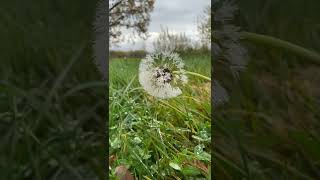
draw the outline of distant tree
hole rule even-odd
[[[161,31],[158,37],[153,43],[153,47],[155,50],[156,51],[173,51],[182,52],[187,50],[188,49],[192,48],[192,43],[190,38],[189,38],[183,33],[176,34],[172,33],[169,32],[168,28],[165,28],[161,27]]]
[[[146,37],[147,30],[150,20],[150,14],[153,10],[155,0],[109,0],[109,34],[111,42],[115,43],[119,41],[122,34],[121,30],[124,28],[129,29],[136,33],[141,37]]]
[[[204,11],[204,14],[198,18],[198,30],[200,37],[201,42],[203,46],[208,47],[211,45],[211,6],[207,6]]]
[[[146,37],[147,30],[150,20],[150,13],[153,9],[154,4],[155,0],[109,0],[107,3],[107,0],[101,0],[99,4],[96,13],[96,18],[94,23],[95,31],[95,38],[93,47],[94,49],[95,63],[98,69],[104,77],[102,78],[107,78],[107,56],[106,52],[108,48],[108,35],[109,37],[109,41],[114,45],[120,41],[123,29],[131,29],[133,33],[137,33],[141,37]],[[109,24],[109,35],[107,32]]]

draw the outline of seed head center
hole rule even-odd
[[[159,79],[163,81],[163,83],[169,83],[173,80],[173,76],[171,72],[168,68],[160,68],[158,69],[157,69],[155,73],[155,77],[159,80]]]

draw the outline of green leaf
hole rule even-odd
[[[210,162],[211,160],[211,154],[208,153],[204,151],[200,154],[196,155],[197,159],[200,160],[206,161]]]
[[[169,166],[170,166],[174,169],[180,171],[181,171],[181,168],[178,164],[171,162],[170,161]]]
[[[200,174],[201,174],[201,172],[198,168],[191,166],[187,166],[183,168],[182,167],[181,173],[182,171],[183,175],[188,176],[196,176]]]

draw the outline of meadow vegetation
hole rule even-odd
[[[211,105],[210,101],[211,95],[211,83],[207,81],[191,77],[187,85],[182,89],[183,94],[175,98],[167,100],[156,99],[145,92],[138,81],[138,72],[140,59],[129,58],[131,59],[111,59],[109,73],[110,82],[109,89],[109,139],[110,177],[114,177],[115,168],[121,165],[126,165],[132,173],[137,179],[174,179],[180,177],[190,178],[191,177],[205,178],[210,176],[211,160]],[[197,72],[210,77],[211,67],[211,59],[209,54],[201,56],[184,56],[183,59],[186,65],[186,70]]]
[[[171,100],[161,101],[148,96],[140,87],[137,78],[139,59],[111,59],[110,64],[110,81],[109,88],[94,66],[91,47],[93,34],[92,25],[97,1],[51,1],[36,0],[32,1],[1,1],[0,42],[1,57],[0,76],[0,173],[2,179],[104,179],[108,176],[113,177],[116,165],[126,164],[133,174],[146,179],[156,177],[208,177],[212,166],[214,178],[219,179],[319,179],[320,146],[319,69],[315,62],[282,49],[263,44],[259,45],[243,40],[249,51],[248,65],[246,69],[240,73],[239,79],[235,80],[225,63],[214,59],[213,63],[214,69],[212,79],[218,79],[229,93],[229,102],[220,106],[214,107],[213,118],[214,126],[210,127],[210,91],[206,81],[193,78],[185,89],[183,95]],[[320,2],[316,0],[273,0],[263,1],[250,0],[238,2],[240,11],[236,21],[242,30],[264,34],[287,41],[316,52],[320,52],[319,27],[319,12]],[[183,55],[187,69],[210,76],[210,56],[190,55]],[[106,90],[109,90],[109,111],[107,107]],[[117,113],[110,113],[108,125],[106,119],[107,113],[111,110]],[[108,159],[111,166],[109,173],[105,164]],[[107,144],[111,145],[109,155],[106,148]],[[210,148],[210,137],[214,143]],[[109,132],[110,140],[105,138]]]

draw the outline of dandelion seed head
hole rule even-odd
[[[163,99],[172,98],[178,96],[182,93],[180,87],[184,85],[188,82],[188,79],[183,68],[184,68],[184,64],[179,54],[169,51],[164,52],[160,52],[152,54],[148,54],[145,58],[141,60],[139,68],[139,81],[142,86],[147,93],[153,96]]]

